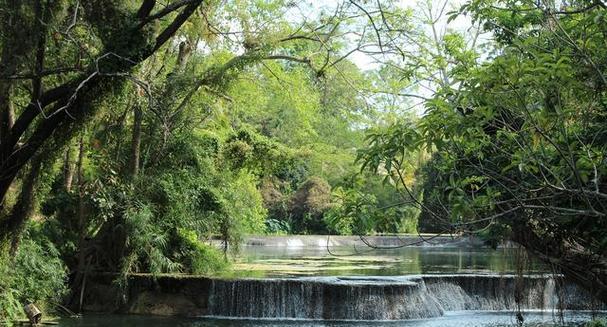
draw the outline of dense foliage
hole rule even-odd
[[[607,245],[605,218],[606,131],[605,127],[607,55],[607,5],[601,1],[542,2],[530,1],[494,1],[476,0],[465,3],[459,14],[467,14],[482,30],[494,37],[493,50],[487,54],[465,49],[464,36],[445,35],[443,53],[437,60],[447,61],[440,71],[444,78],[431,98],[425,102],[425,115],[415,124],[397,123],[381,134],[372,134],[369,149],[362,153],[365,163],[375,170],[383,168],[405,189],[409,198],[423,210],[422,225],[427,230],[443,233],[470,233],[483,235],[495,245],[505,239],[516,241],[566,275],[592,291],[597,298],[606,300],[605,250]],[[432,152],[432,159],[420,169],[425,178],[423,197],[417,196],[402,171],[406,155],[418,151]],[[417,171],[416,166],[403,171]]]
[[[79,293],[92,273],[118,273],[117,285],[124,285],[127,275],[135,272],[212,274],[229,269],[229,258],[246,234],[415,232],[416,210],[397,207],[382,213],[378,206],[391,206],[396,198],[393,185],[381,185],[382,177],[360,172],[355,150],[363,146],[365,129],[393,120],[394,97],[379,92],[391,82],[373,72],[364,72],[349,59],[351,54],[379,41],[359,31],[371,23],[356,4],[347,1],[321,9],[298,7],[285,1],[175,1],[165,7],[155,1],[2,1],[3,24],[0,33],[0,251],[3,270],[15,265],[19,271],[0,281],[1,317],[21,313],[21,305],[29,301],[52,304],[64,301],[80,309]],[[384,218],[384,223],[372,223],[370,216]],[[66,286],[72,292],[64,298]]]
[[[56,303],[60,303],[67,291],[67,268],[60,258],[58,251],[51,242],[44,238],[36,232],[37,226],[32,226],[29,233],[24,238],[11,264],[5,258],[0,264],[0,292],[2,296],[0,300],[0,318],[3,319],[16,317],[22,315],[22,304],[29,303],[49,304],[47,309],[52,309]]]
[[[607,300],[605,204],[607,77],[607,6],[602,0],[550,1],[469,0],[452,13],[445,2],[426,1],[413,8],[390,1],[340,1],[323,6],[285,1],[171,1],[165,7],[153,0],[30,1],[2,0],[0,36],[0,309],[0,318],[15,315],[26,301],[57,303],[69,288],[72,302],[90,274],[171,273],[212,274],[229,269],[229,258],[246,234],[354,234],[430,232],[480,235],[493,244],[512,239]],[[473,25],[463,31],[451,26],[463,18]]]

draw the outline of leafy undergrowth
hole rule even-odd
[[[14,320],[24,318],[23,305],[27,303],[34,303],[46,314],[53,309],[54,303],[59,303],[67,291],[66,285],[67,275],[66,267],[59,257],[59,253],[51,243],[45,240],[37,240],[27,236],[21,243],[14,258],[4,257],[0,259],[0,320]]]
[[[607,327],[607,321],[604,319],[596,319],[598,320],[593,320],[585,324],[584,327]]]

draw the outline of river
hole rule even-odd
[[[299,321],[243,320],[236,320],[200,318],[178,318],[126,315],[88,315],[82,318],[62,319],[59,326],[64,327],[131,327],[135,326],[148,327],[361,327],[366,326],[375,327],[496,327],[517,326],[515,315],[507,312],[452,312],[441,317],[429,319],[389,322],[351,321],[345,322]],[[559,323],[559,317],[550,312],[526,312],[525,317],[525,326],[545,327],[560,326],[580,326],[592,317],[590,313],[580,312],[569,312],[565,314],[565,324]]]
[[[502,248],[498,249],[440,246],[407,247],[390,249],[372,249],[341,244],[330,248],[295,243],[284,246],[244,246],[236,260],[233,271],[212,284],[208,315],[194,318],[176,318],[130,315],[86,315],[81,318],[60,319],[60,327],[133,326],[158,327],[171,326],[194,327],[343,327],[366,326],[376,327],[399,326],[424,327],[463,326],[517,326],[513,303],[514,275],[522,265],[525,274],[533,277],[525,282],[528,289],[523,314],[526,326],[580,326],[594,315],[605,316],[603,311],[568,310],[559,316],[555,284],[544,265],[523,255],[516,248]],[[580,302],[583,297],[571,296],[568,302]],[[573,308],[584,307],[588,303],[574,303]],[[400,319],[403,317],[425,317],[425,319]],[[246,317],[263,317],[263,319],[250,319]]]

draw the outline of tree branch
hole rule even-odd
[[[137,17],[140,19],[143,19],[147,17],[153,9],[157,1],[153,0],[144,0],[142,4],[137,13]]]
[[[140,27],[154,20],[160,19],[161,18],[179,9],[180,8],[193,2],[197,2],[199,0],[178,0],[168,5],[164,8],[156,13],[142,18],[142,21],[139,26]]]
[[[195,10],[202,2],[204,0],[184,0],[183,2],[187,2],[188,4],[166,29],[160,33],[156,39],[156,43],[152,51],[152,53],[162,46],[167,40],[171,38],[174,34],[181,26],[192,14]]]

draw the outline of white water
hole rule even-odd
[[[252,318],[335,320],[397,320],[430,318],[443,316],[447,312],[471,310],[478,311],[494,311],[537,310],[549,312],[555,311],[560,303],[554,281],[551,276],[526,276],[519,280],[513,275],[436,275],[377,277],[322,277],[214,280],[209,297],[210,316]],[[567,291],[562,306],[568,309],[589,309],[590,298],[587,294],[573,285],[566,285]],[[521,287],[517,303],[517,284]]]

